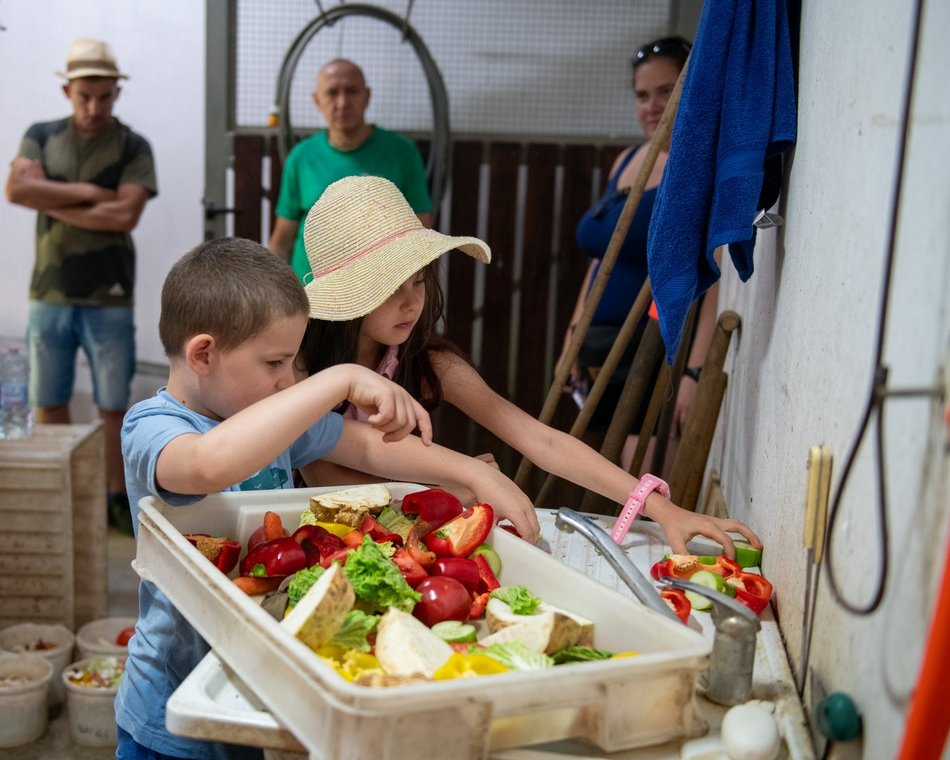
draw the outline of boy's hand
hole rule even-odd
[[[383,440],[388,442],[402,439],[418,427],[424,444],[432,445],[432,429],[430,416],[411,395],[402,387],[366,368],[355,365],[338,365],[353,371],[350,381],[347,399],[367,414],[369,424],[375,428],[384,431]]]
[[[757,535],[747,526],[739,520],[718,518],[689,511],[675,505],[668,499],[655,492],[647,500],[647,514],[661,526],[673,553],[688,554],[686,543],[698,534],[722,544],[725,553],[730,559],[734,559],[735,549],[733,540],[725,531],[739,532],[754,548],[762,548],[762,544]]]

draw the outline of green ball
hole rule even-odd
[[[818,731],[824,736],[834,741],[851,741],[861,735],[862,729],[862,721],[856,705],[848,694],[841,692],[833,692],[820,701],[815,708],[815,718]]]

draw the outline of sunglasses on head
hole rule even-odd
[[[688,55],[691,49],[691,44],[684,40],[679,38],[666,38],[647,44],[637,49],[631,59],[633,66],[636,66],[644,61],[653,55],[684,56]]]

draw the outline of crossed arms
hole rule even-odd
[[[19,156],[13,160],[6,185],[6,196],[10,202],[42,212],[71,226],[91,231],[131,231],[137,224],[148,197],[146,188],[141,185],[128,183],[120,185],[115,191],[87,182],[62,182],[48,179],[39,161]]]

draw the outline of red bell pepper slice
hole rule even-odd
[[[292,534],[292,538],[300,544],[307,555],[308,568],[320,562],[321,558],[337,551],[344,546],[344,542],[338,537],[320,526],[309,524],[302,525]]]
[[[500,587],[500,582],[499,582],[486,558],[481,554],[475,554],[472,559],[478,567],[479,575],[479,584],[477,590],[479,593],[490,592]]]
[[[356,548],[362,545],[363,539],[363,533],[360,531],[355,529],[348,533],[341,538],[343,545],[347,547]]]
[[[740,572],[729,581],[736,589],[736,599],[744,604],[758,615],[768,604],[772,594],[773,588],[772,584],[762,576],[756,573]],[[737,586],[736,581],[742,584]]]
[[[288,576],[306,567],[308,559],[304,548],[292,537],[287,536],[260,543],[251,549],[245,556],[240,565],[240,574],[261,577]]]
[[[735,562],[724,555],[717,556],[714,563],[709,564],[696,555],[672,555],[652,565],[650,573],[654,580],[660,580],[665,577],[675,577],[687,579],[700,570],[706,570],[717,574],[726,579],[743,572],[742,568]],[[705,560],[712,559],[704,557]]]
[[[447,523],[424,537],[423,542],[438,557],[467,557],[486,539],[492,528],[494,521],[494,513],[492,507],[486,504],[475,504]]]
[[[676,589],[663,589],[659,592],[662,599],[670,606],[674,613],[684,624],[688,622],[691,610],[691,603],[682,590]]]
[[[393,563],[398,567],[404,578],[410,587],[414,588],[426,578],[428,574],[425,568],[413,559],[407,550],[403,548],[399,548],[395,552],[392,558]]]
[[[490,597],[490,592],[485,592],[483,593],[473,595],[472,604],[469,615],[470,620],[481,618],[484,614]]]
[[[429,525],[431,530],[437,528],[461,514],[463,510],[461,503],[454,495],[438,488],[433,488],[411,493],[402,498],[401,510],[404,515],[418,515],[418,520],[422,521]]]
[[[409,531],[406,542],[406,548],[411,557],[418,563],[424,567],[431,565],[437,557],[435,553],[427,549],[424,540],[425,536],[432,531],[432,527],[420,518],[416,522]]]
[[[200,553],[208,559],[220,570],[226,574],[230,573],[237,563],[241,550],[241,543],[226,537],[213,537],[208,534],[185,534],[185,538],[198,549]]]

